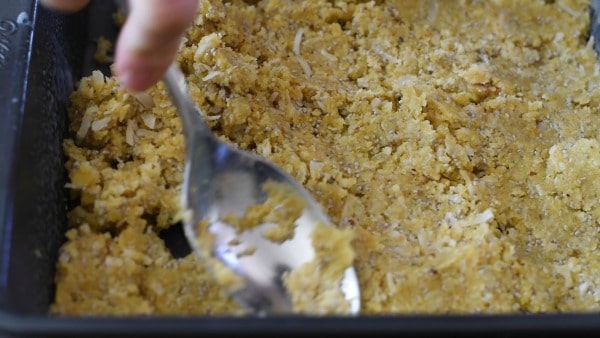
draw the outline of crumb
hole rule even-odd
[[[219,138],[242,149],[255,151],[283,168],[310,191],[338,229],[353,231],[354,263],[361,287],[361,314],[443,313],[535,313],[597,311],[600,307],[600,265],[597,257],[600,219],[598,175],[600,79],[596,53],[588,42],[589,3],[582,0],[516,2],[507,0],[463,2],[453,1],[300,1],[292,6],[282,0],[264,0],[251,5],[241,1],[203,1],[194,25],[189,30],[177,56],[197,104],[203,109],[211,129]],[[70,230],[57,262],[56,293],[51,312],[64,315],[192,313],[206,315],[237,311],[192,256],[177,261],[168,255],[156,233],[179,220],[184,147],[179,119],[162,83],[146,92],[153,103],[127,93],[115,79],[97,72],[82,79],[71,97],[70,136],[63,141],[73,207],[68,216]],[[302,289],[323,273],[327,266],[307,266],[307,280],[288,281]],[[311,307],[319,290],[308,288],[310,298],[295,297],[296,302],[309,304],[307,312],[330,313],[336,310]]]
[[[104,37],[100,37],[97,41],[97,46],[96,50],[94,54],[94,60],[101,64],[111,64],[114,60],[112,54],[113,50],[113,46],[112,42]]]

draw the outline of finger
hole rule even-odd
[[[60,11],[65,12],[75,12],[80,10],[88,4],[90,0],[41,0],[41,4],[46,7],[51,9]]]
[[[183,35],[192,22],[194,18],[198,4],[198,0],[173,0],[169,1],[157,0],[130,0],[130,13],[119,36],[116,49],[115,72],[126,87],[134,91],[143,91],[159,81],[169,66],[173,61]]]

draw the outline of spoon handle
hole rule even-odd
[[[172,100],[178,110],[181,119],[183,132],[187,143],[193,143],[193,140],[199,137],[204,138],[210,138],[214,137],[211,131],[204,120],[199,107],[193,102],[189,95],[186,80],[184,76],[176,64],[172,64],[165,74],[163,79],[171,95]]]

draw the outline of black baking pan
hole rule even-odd
[[[62,15],[44,10],[33,0],[2,0],[0,4],[0,336],[64,337],[73,336],[254,336],[307,335],[383,336],[496,336],[501,337],[543,335],[554,333],[577,336],[600,335],[600,314],[440,315],[359,316],[355,318],[286,316],[273,318],[195,317],[138,317],[108,318],[86,317],[58,318],[47,314],[53,298],[54,263],[65,237],[67,204],[64,186],[66,179],[61,143],[66,131],[68,98],[78,78],[102,67],[93,62],[94,40],[101,35],[115,38],[116,32],[110,16],[114,9],[113,1],[95,1],[82,12],[72,15]],[[593,26],[590,34],[600,33]]]

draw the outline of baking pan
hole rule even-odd
[[[224,335],[261,336],[290,334],[305,335],[351,335],[355,336],[382,335],[407,336],[531,336],[535,334],[600,334],[600,314],[462,315],[436,315],[360,316],[356,318],[287,316],[267,318],[201,317],[140,317],[106,318],[54,317],[46,313],[53,298],[54,265],[65,232],[67,203],[64,187],[66,179],[61,143],[66,131],[66,113],[69,95],[77,79],[102,66],[94,63],[92,56],[98,35],[115,38],[116,33],[110,16],[114,9],[113,1],[95,1],[84,11],[67,17],[42,9],[35,0],[0,1],[0,335],[7,336],[178,336]],[[591,34],[600,33],[594,26]]]

